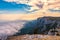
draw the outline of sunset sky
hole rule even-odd
[[[42,0],[44,1],[40,0],[0,0],[0,20],[15,20],[19,19],[23,20],[21,19],[26,20],[30,20],[35,19],[39,17],[45,16],[60,16],[60,0]],[[51,14],[52,14],[53,15],[51,15]]]

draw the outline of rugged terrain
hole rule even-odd
[[[38,18],[37,20],[33,20],[33,22],[30,22],[26,24],[27,26],[30,27],[30,26],[33,27],[33,26],[37,28],[31,29],[30,28],[27,29],[23,29],[24,31],[22,32],[23,34],[22,35],[20,35],[19,34],[17,36],[15,35],[15,36],[10,36],[10,37],[9,36],[7,40],[60,40],[60,19],[59,19],[60,17],[43,17],[43,18]],[[41,25],[43,28],[41,28]],[[28,26],[27,24],[29,24]],[[44,23],[46,23],[44,24]],[[31,25],[29,26],[29,25]],[[42,30],[42,29],[44,29]],[[32,31],[32,30],[34,30]],[[26,33],[24,34],[24,33]],[[35,23],[35,24],[34,23]],[[36,24],[36,25],[35,24]],[[53,24],[53,25],[52,24]],[[35,26],[34,25],[35,25]],[[48,29],[48,30],[47,29]],[[27,35],[26,35],[27,34]]]

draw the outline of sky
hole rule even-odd
[[[48,2],[52,5],[52,4],[56,4],[54,2],[57,2],[57,5],[59,3],[60,4],[60,1],[58,2],[54,0],[49,0],[49,1],[46,0],[43,0],[43,1],[42,0],[34,0],[33,2],[32,0],[0,0],[0,14],[23,14],[23,13],[29,14],[29,13],[33,13],[42,9],[44,6],[48,4]],[[56,10],[53,10],[53,12],[56,11],[56,12],[60,12],[60,10],[57,10],[57,11]],[[51,11],[52,12],[51,10],[53,9],[49,9],[49,11]],[[50,8],[50,6],[47,7],[47,8]],[[60,8],[60,6],[59,7]],[[54,6],[54,5],[53,5]],[[44,9],[45,9],[45,8]],[[54,8],[53,8],[54,9]]]
[[[36,11],[39,10],[38,7],[33,8],[35,7],[31,6],[34,5],[33,3],[28,3],[31,1],[29,0],[0,0],[0,14],[8,13],[6,14],[11,13],[11,14],[14,13],[12,14],[19,13],[31,13]],[[31,5],[29,4],[33,4]],[[36,1],[35,0],[35,2],[36,2]]]
[[[35,19],[39,17],[45,16],[60,16],[60,0],[47,0],[49,1],[45,0],[41,1],[43,0],[0,0],[0,20],[18,20],[18,19],[22,20],[20,19],[25,20],[31,20]],[[51,15],[51,14],[52,14],[53,15]]]
[[[27,11],[29,10],[31,6],[30,6],[26,4],[20,4],[22,3],[18,4],[15,2],[9,2],[2,0],[0,2],[0,12],[2,13],[6,13],[11,12],[9,13],[13,12],[11,13],[16,12],[18,12],[16,13],[20,12],[24,13],[25,12],[29,12]],[[22,12],[22,11],[23,11],[23,12]]]

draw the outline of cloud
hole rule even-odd
[[[7,2],[16,2],[17,4],[27,4],[27,5],[31,5],[32,7],[30,8],[30,10],[27,11],[33,11],[33,10],[41,9],[42,6],[40,5],[41,3],[39,3],[41,1],[42,3],[46,3],[47,2],[47,0],[43,0],[43,1],[42,0],[3,0]],[[38,4],[36,5],[36,4]],[[37,5],[38,5],[38,6]],[[43,5],[44,6],[44,5]]]
[[[23,12],[19,10],[12,10],[14,11],[6,10],[0,10],[0,14],[24,14],[28,12],[23,10]]]
[[[41,0],[5,0],[3,1],[10,2],[16,2],[17,4],[21,4],[19,3],[24,4],[33,5],[34,7],[35,3],[37,3]]]
[[[50,2],[57,2],[54,0],[47,0],[49,1],[45,0],[41,1],[43,0],[5,0],[3,1],[10,2],[16,2],[18,4],[22,3],[20,4],[26,4],[34,6],[37,6],[35,4],[40,2],[40,1],[44,3],[44,4]]]
[[[3,1],[12,2],[16,2],[18,4],[23,3],[21,4],[26,4],[30,1],[28,0],[5,0]]]
[[[35,10],[38,9],[39,9],[35,4],[36,2],[37,4],[39,0],[38,1],[36,0],[31,1],[33,0],[5,0],[3,1],[10,2],[16,2],[18,4],[26,4],[32,6],[29,11],[28,9],[29,12],[30,10],[30,12]],[[26,10],[27,10],[27,9],[26,8]]]

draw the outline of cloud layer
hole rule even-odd
[[[45,11],[44,12],[50,8],[54,7],[53,8],[55,7],[55,4],[56,2],[60,3],[60,2],[58,2],[60,0],[42,0],[44,1],[40,0],[3,0],[6,2],[12,2],[10,3],[15,2],[17,4],[26,4],[30,6],[33,6],[28,9],[30,10],[26,9],[23,10],[28,10],[29,14],[30,13],[32,12],[36,12],[34,11],[39,10]],[[54,4],[53,6],[50,5]],[[26,6],[22,7],[25,8],[25,7]],[[48,8],[45,8],[46,7]]]
[[[12,2],[16,2],[17,4],[22,3],[22,4],[26,4],[31,0],[5,0],[3,1]]]

